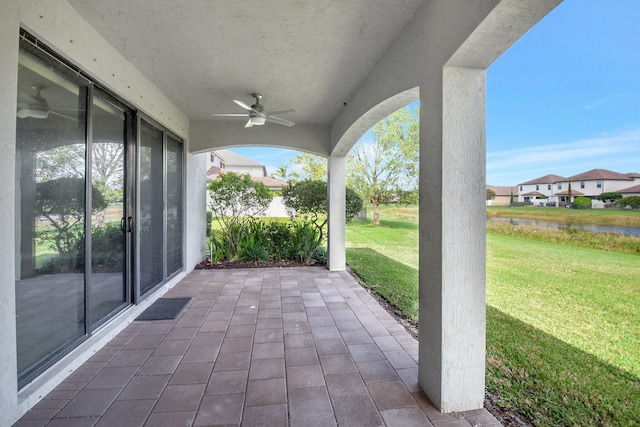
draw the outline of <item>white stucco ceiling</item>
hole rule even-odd
[[[237,98],[251,104],[251,93],[257,91],[264,95],[263,103],[267,109],[294,106],[298,111],[281,117],[300,123],[328,124],[333,120],[360,85],[372,67],[415,12],[422,0],[193,0],[186,1],[164,0],[68,0],[71,5],[125,57],[153,82],[191,119],[210,119],[211,113],[244,112],[231,101]]]

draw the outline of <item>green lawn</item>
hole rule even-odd
[[[487,216],[494,217],[507,217],[537,219],[567,223],[583,223],[613,225],[630,226],[640,226],[640,210],[602,209],[589,209],[583,210],[562,208],[542,207],[533,207],[529,206],[525,207],[491,206],[487,208]]]
[[[631,425],[640,423],[640,281],[638,277],[640,259],[638,255],[616,253],[555,243],[489,233],[487,240],[487,386],[502,407],[514,410],[539,425]],[[382,227],[374,227],[360,221],[347,226],[347,261],[356,274],[372,288],[411,316],[417,317],[417,225],[414,221],[383,221]]]

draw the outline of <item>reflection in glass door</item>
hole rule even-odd
[[[19,58],[16,124],[16,242],[15,246],[16,268],[16,313],[18,377],[22,384],[36,374],[38,369],[71,346],[86,334],[85,314],[84,247],[85,236],[86,102],[87,87],[77,80],[57,71],[26,50],[21,49]]]
[[[90,285],[91,301],[90,317],[93,326],[127,303],[126,246],[126,234],[130,225],[126,214],[125,180],[126,128],[127,123],[125,111],[110,102],[105,97],[95,94],[93,98],[91,113],[91,163],[92,196],[91,203],[91,264]]]

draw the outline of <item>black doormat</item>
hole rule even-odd
[[[190,300],[192,298],[159,298],[136,318],[136,320],[164,320],[175,319],[176,317],[184,307]]]

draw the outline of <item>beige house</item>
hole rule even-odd
[[[517,202],[518,198],[518,186],[489,186],[486,188],[492,190],[495,194],[495,199],[487,201],[487,206],[507,206],[511,203],[512,199]]]
[[[635,187],[635,183],[640,183],[640,173],[621,173],[604,169],[594,169],[568,177],[563,177],[551,174],[522,183],[518,185],[518,201],[538,205],[562,206],[573,201],[577,196],[583,196],[595,199],[601,194],[607,192],[618,192],[627,191],[631,187]],[[594,200],[593,207],[602,207],[602,204]],[[569,189],[571,185],[571,200],[569,200]]]

